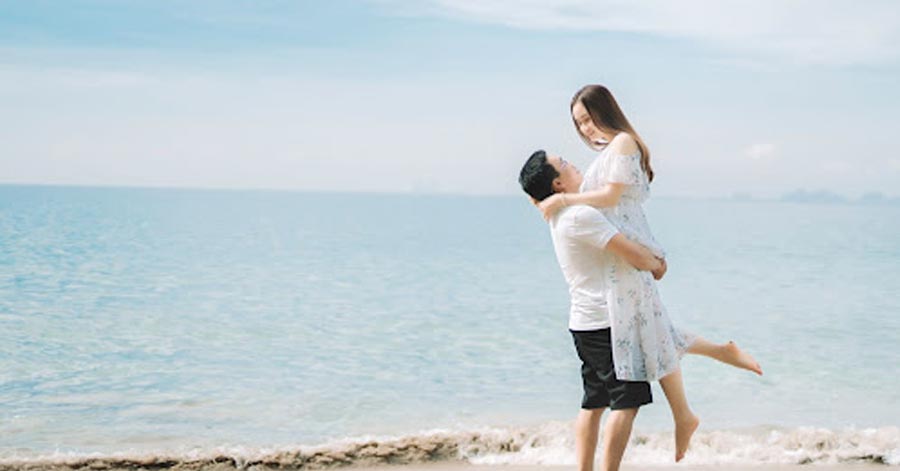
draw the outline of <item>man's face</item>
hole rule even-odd
[[[558,178],[554,179],[553,186],[554,191],[577,192],[580,185],[582,177],[580,172],[575,165],[558,156],[548,156],[547,161],[559,174]]]

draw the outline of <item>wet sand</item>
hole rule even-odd
[[[511,465],[476,465],[458,461],[434,463],[404,464],[371,466],[347,466],[293,462],[287,461],[280,463],[272,461],[252,463],[238,463],[231,461],[220,462],[204,460],[192,462],[169,462],[158,460],[136,461],[123,461],[90,460],[78,462],[64,463],[34,462],[17,464],[5,463],[0,465],[0,471],[74,471],[157,471],[169,469],[183,471],[227,471],[240,470],[255,471],[319,469],[341,469],[349,471],[571,471],[575,466]],[[789,471],[810,470],[810,465],[785,465],[781,464],[737,465],[722,464],[714,465],[704,465],[676,464],[666,466],[652,465],[630,465],[626,464],[621,467],[621,471],[662,471],[676,469],[682,471]],[[877,469],[892,469],[879,464],[814,464],[815,469],[825,471],[873,471]],[[594,468],[599,471],[600,467]]]
[[[833,465],[825,464],[805,465],[729,465],[725,464],[717,465],[698,465],[674,464],[670,466],[624,465],[619,470],[624,471],[663,471],[667,470],[690,471],[712,471],[716,470],[729,471],[798,471],[811,469],[825,471],[872,471],[881,469],[888,470],[894,468],[876,464],[837,464]],[[572,466],[511,465],[474,465],[466,463],[437,463],[432,464],[386,466],[358,468],[345,468],[357,471],[572,471],[576,468]],[[599,465],[595,467],[595,471],[600,471]]]

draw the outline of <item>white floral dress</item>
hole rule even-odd
[[[615,261],[608,266],[609,290],[607,297],[610,318],[615,374],[620,381],[655,381],[678,369],[680,359],[694,339],[693,335],[676,328],[672,323],[660,298],[655,280],[650,272],[637,270],[619,257],[612,257]],[[664,252],[652,235],[641,204],[649,197],[649,181],[640,164],[640,151],[627,155],[616,153],[607,147],[587,169],[580,192],[598,189],[607,183],[620,183],[629,185],[622,195],[617,206],[600,210],[626,237],[643,245],[659,256],[664,256]]]

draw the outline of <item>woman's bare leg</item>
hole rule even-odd
[[[752,356],[742,350],[732,341],[722,344],[716,344],[698,336],[686,351],[688,353],[706,356],[727,364],[754,372],[759,375],[763,374],[761,367]]]
[[[692,411],[687,401],[681,371],[679,368],[674,372],[667,375],[659,380],[668,402],[672,411],[675,424],[675,440],[676,448],[675,458],[676,462],[680,461],[684,456],[689,446],[691,438],[699,425],[699,419]]]

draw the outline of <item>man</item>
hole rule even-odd
[[[575,424],[578,471],[592,471],[602,413],[607,407],[611,410],[604,432],[603,471],[618,471],[639,407],[653,401],[648,382],[625,382],[617,380],[614,373],[610,340],[610,325],[605,297],[608,269],[614,257],[618,256],[639,270],[650,270],[657,279],[663,276],[667,268],[664,260],[657,258],[646,248],[625,238],[597,209],[586,206],[569,206],[558,212],[550,221],[551,234],[557,258],[568,286],[571,300],[569,326],[581,364],[584,392],[581,408]],[[530,157],[521,170],[519,181],[523,190],[538,202],[555,193],[574,193],[579,191],[583,176],[574,165],[557,156],[549,156],[543,151],[537,151]]]

